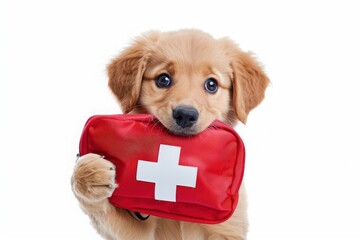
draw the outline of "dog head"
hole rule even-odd
[[[196,134],[207,128],[214,120],[218,119],[234,125],[236,118],[245,123],[249,112],[261,102],[264,97],[265,90],[269,81],[261,68],[251,55],[240,50],[235,43],[226,38],[216,39],[205,33],[198,30],[182,30],[174,32],[150,32],[137,39],[134,43],[110,63],[108,67],[109,81],[109,86],[117,98],[124,113],[151,113],[167,128],[175,134],[186,135]]]

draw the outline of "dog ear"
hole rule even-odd
[[[124,113],[129,113],[135,106],[137,102],[139,96],[143,75],[146,68],[147,61],[148,57],[148,52],[146,48],[146,38],[142,39],[139,39],[130,47],[126,49],[108,65],[107,69],[109,78],[108,84],[110,88],[116,97],[119,102]]]
[[[223,39],[223,40],[227,54],[230,56],[230,62],[233,73],[232,79],[233,85],[233,104],[235,112],[239,120],[245,124],[247,120],[247,117],[250,111],[258,105],[263,99],[265,95],[265,91],[270,81],[257,61],[253,58],[251,54],[242,51],[237,47],[235,43],[228,39]]]

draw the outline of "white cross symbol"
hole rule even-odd
[[[196,185],[197,171],[197,167],[183,166],[179,165],[180,152],[181,148],[176,146],[165,145],[161,144],[159,150],[158,162],[152,162],[140,160],[138,162],[137,173],[136,180],[140,181],[151,182],[155,183],[155,199],[165,201],[176,202],[176,190],[177,186],[185,186],[194,188]]]

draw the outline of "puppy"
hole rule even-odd
[[[249,112],[263,100],[265,91],[269,81],[261,68],[251,55],[240,50],[235,43],[226,38],[216,39],[205,33],[197,30],[182,30],[173,32],[150,32],[137,39],[130,47],[126,49],[108,65],[109,86],[119,102],[124,113],[151,113],[171,132],[180,135],[192,135],[197,134],[207,128],[214,120],[218,119],[233,125],[239,120],[245,123]],[[124,209],[116,208],[108,202],[107,198],[111,196],[117,185],[114,180],[115,176],[115,168],[112,163],[95,154],[89,154],[80,158],[75,167],[72,179],[72,190],[79,201],[82,209],[91,219],[93,224],[99,233],[106,239],[110,240],[121,239],[167,240],[238,239],[246,239],[248,225],[246,203],[246,194],[244,188],[240,189],[240,199],[234,215],[224,223],[211,225],[183,222],[160,218],[152,216],[148,218],[140,213],[132,213]]]

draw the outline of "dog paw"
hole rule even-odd
[[[86,154],[78,159],[78,161],[74,169],[74,172],[72,178],[72,186],[74,194],[79,198],[85,201],[90,202],[99,202],[110,197],[117,186],[115,179],[115,165],[109,161],[105,160],[102,156],[95,154]]]

